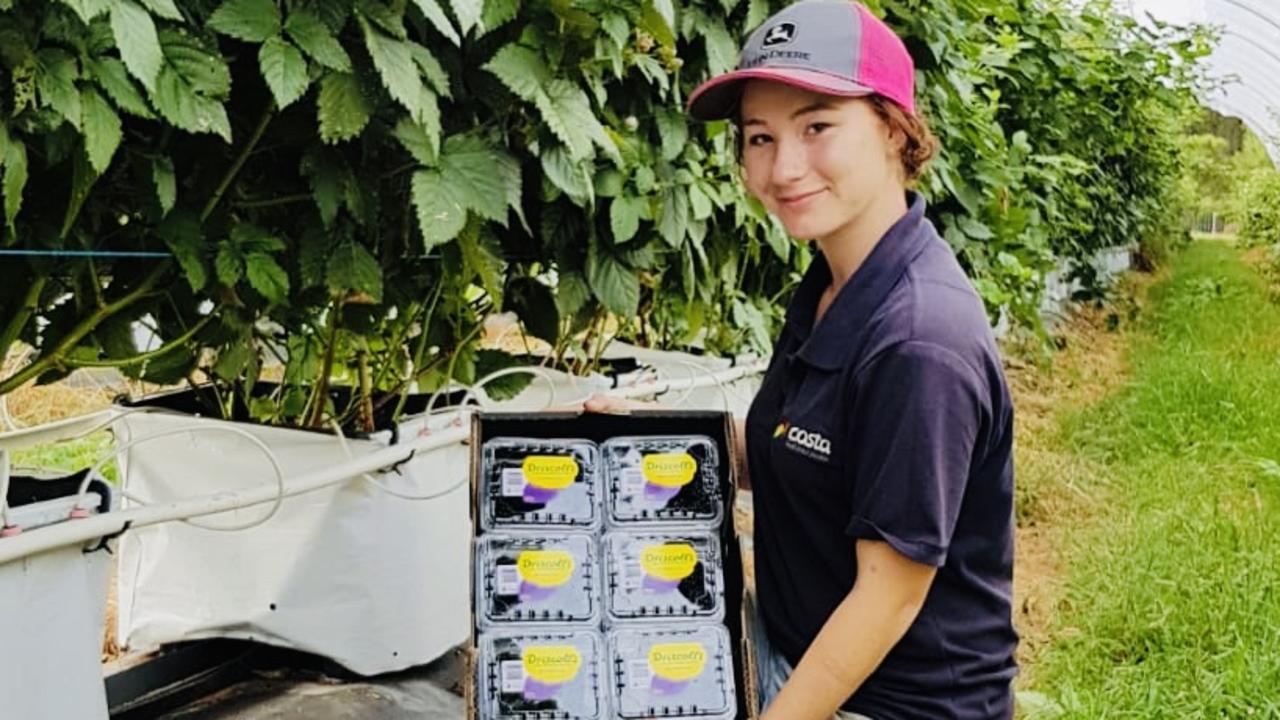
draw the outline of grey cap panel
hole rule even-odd
[[[861,60],[861,20],[854,5],[846,0],[805,0],[783,9],[751,34],[741,54],[738,67],[743,69],[778,65],[809,68],[854,79]]]

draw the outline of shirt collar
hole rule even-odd
[[[868,320],[925,245],[931,233],[923,232],[925,201],[918,192],[908,191],[908,211],[889,228],[854,274],[842,288],[816,327],[813,322],[818,301],[831,282],[830,268],[821,253],[816,253],[788,308],[786,319],[786,327],[801,342],[796,354],[808,364],[823,370],[834,370],[841,367],[854,347],[856,333]]]

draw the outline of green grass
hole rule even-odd
[[[37,468],[48,471],[62,471],[71,473],[93,465],[105,454],[111,451],[114,445],[111,435],[105,431],[101,431],[77,440],[43,445],[13,452],[13,462],[15,472],[20,473],[25,469]],[[111,459],[102,466],[102,475],[114,484],[117,480],[117,472],[115,460]]]
[[[1270,300],[1265,284],[1229,244],[1199,240],[1175,257],[1170,278],[1152,289],[1151,312],[1129,350],[1131,375],[1119,391],[1093,407],[1064,419],[1059,442],[1101,469],[1095,477],[1074,479],[1088,493],[1103,500],[1092,515],[1055,531],[1066,559],[1065,593],[1053,627],[1054,641],[1038,659],[1033,690],[1053,700],[1061,710],[1050,716],[1069,718],[1280,718],[1280,464],[1280,307]]]

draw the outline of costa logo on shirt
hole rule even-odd
[[[825,461],[830,459],[831,453],[831,440],[818,432],[805,429],[784,420],[776,428],[773,435],[774,439],[785,438],[785,445],[790,449],[813,458]]]

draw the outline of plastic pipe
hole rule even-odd
[[[25,557],[119,533],[127,527],[135,529],[166,522],[219,513],[274,501],[279,493],[273,481],[258,487],[232,492],[219,492],[183,500],[121,510],[35,529],[0,542],[0,565]],[[406,460],[415,452],[427,451],[466,440],[470,432],[470,428],[451,428],[437,433],[373,452],[346,463],[320,469],[292,478],[286,484],[284,496],[289,497],[313,491],[352,479],[356,476],[390,466]]]

